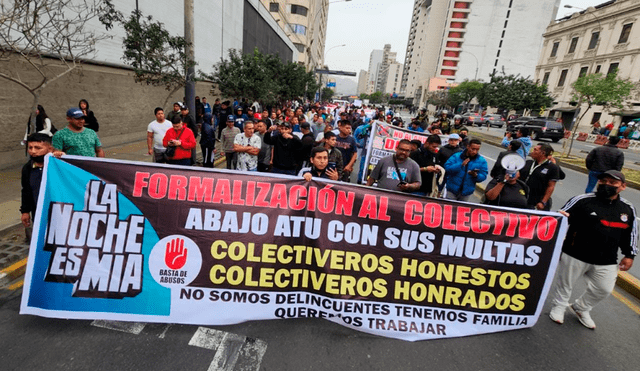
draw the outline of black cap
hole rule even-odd
[[[286,127],[291,128],[291,124],[290,123],[285,121],[282,121],[278,124],[284,127]]]
[[[304,122],[300,124],[300,128],[303,129],[310,129],[310,124],[308,122]]]
[[[622,181],[622,183],[626,183],[625,175],[621,172],[616,170],[609,170],[605,172],[600,174],[599,174],[597,178],[601,179],[605,177],[610,177],[614,179]]]

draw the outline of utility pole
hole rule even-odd
[[[184,103],[189,109],[189,114],[195,122],[195,85],[194,78],[195,72],[194,59],[195,61],[194,52],[194,30],[193,19],[194,11],[193,0],[184,0],[184,24],[185,30],[184,30],[186,46],[185,48],[187,61],[186,81],[185,88],[185,97],[186,101]]]

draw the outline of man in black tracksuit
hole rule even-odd
[[[563,246],[561,259],[558,267],[556,287],[552,293],[553,307],[550,313],[550,318],[557,323],[563,323],[565,310],[568,305],[584,326],[594,330],[596,326],[590,315],[590,309],[609,295],[615,286],[618,270],[625,271],[631,268],[637,249],[638,228],[635,210],[632,204],[618,195],[625,187],[625,177],[620,171],[610,170],[600,175],[596,192],[573,197],[559,212],[568,217],[569,227]],[[573,303],[569,305],[573,284],[583,275],[588,283],[585,293]],[[624,257],[618,265],[618,249],[620,249]]]

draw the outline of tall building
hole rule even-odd
[[[358,78],[357,93],[358,95],[363,94],[371,94],[368,91],[369,79],[369,75],[368,71],[362,70],[359,73]]]
[[[390,62],[387,73],[387,78],[385,84],[385,90],[383,91],[385,94],[396,95],[400,95],[400,89],[403,72],[403,64],[395,61],[391,63]]]
[[[496,71],[533,77],[535,70],[535,62],[542,46],[542,34],[557,12],[560,0],[542,0],[534,2],[522,0],[455,0],[445,1],[415,0],[412,23],[407,46],[407,54],[401,90],[405,96],[414,98],[414,104],[424,104],[431,78],[443,79],[447,84],[458,83],[467,80],[488,80],[490,75]]]
[[[369,76],[369,85],[368,90],[372,90],[369,94],[374,93],[377,83],[378,77],[378,72],[383,60],[383,54],[384,54],[383,50],[373,50],[370,54],[370,58],[368,70]]]
[[[376,87],[376,91],[385,92],[386,90],[386,85],[389,69],[391,63],[395,62],[397,53],[395,52],[391,52],[391,44],[385,44],[383,51],[382,60],[378,68],[377,74]]]
[[[294,5],[288,0],[260,0],[289,37],[297,49],[298,53],[298,62],[304,64],[308,70],[312,70],[316,68],[321,68],[324,64],[324,58],[329,0],[296,0]]]
[[[606,2],[558,20],[547,27],[535,74],[535,79],[548,86],[549,91],[554,98],[554,102],[548,113],[553,117],[562,119],[566,129],[571,129],[572,119],[579,105],[574,101],[572,84],[582,75],[594,73],[610,74],[616,72],[618,77],[636,82],[640,79],[640,26],[635,24],[640,18],[640,2],[632,0],[620,0]],[[640,117],[640,93],[630,97],[625,108],[621,110],[606,111],[602,106],[593,105],[578,124],[580,131],[590,132],[590,125],[599,120],[601,124],[627,122]],[[585,112],[587,105],[583,104],[580,111]]]

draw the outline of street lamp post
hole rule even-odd
[[[318,95],[319,93],[319,100],[321,103],[322,99],[322,88],[323,90],[322,81],[322,74],[319,74],[319,79],[320,83],[319,90]],[[340,47],[344,47],[347,45],[345,44],[340,44],[342,45],[337,45],[330,48],[324,53],[323,57],[323,61],[325,60],[326,56],[330,50]]]
[[[580,113],[582,104],[582,97],[580,97],[577,105],[578,107],[574,113],[572,120],[572,132],[569,149],[568,148],[567,156],[570,155],[575,135],[579,126],[578,117]],[[592,11],[590,14],[595,19],[598,24],[599,31],[597,40],[594,48],[591,62],[592,66],[592,73],[595,73],[596,60],[598,45],[600,38],[600,34],[603,30],[601,23],[599,19]],[[585,14],[587,14],[586,9],[581,8],[566,4],[565,3],[564,8],[577,9],[585,11]],[[566,144],[566,140],[563,144],[563,148]]]

